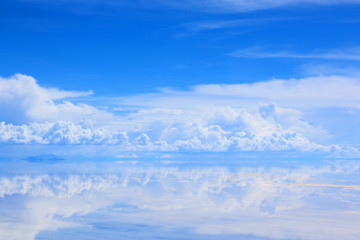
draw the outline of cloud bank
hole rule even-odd
[[[194,86],[189,91],[177,91],[166,89],[156,93],[126,97],[113,98],[98,104],[105,105],[111,103],[106,111],[84,103],[73,104],[70,99],[77,97],[81,102],[81,97],[87,96],[92,92],[76,92],[40,87],[32,77],[18,74],[9,78],[0,78],[0,144],[97,145],[118,145],[120,151],[280,151],[295,150],[305,152],[314,151],[337,152],[345,150],[357,153],[359,148],[339,144],[330,141],[332,137],[332,130],[323,128],[321,124],[325,119],[319,114],[318,123],[307,119],[307,112],[315,113],[320,109],[336,109],[340,108],[351,109],[355,118],[359,114],[360,98],[360,80],[340,76],[326,77],[317,77],[302,79],[278,80],[245,84],[207,84]],[[321,143],[326,140],[327,144]]]
[[[265,103],[274,102],[280,106],[295,109],[338,108],[359,108],[360,104],[360,97],[358,93],[360,90],[360,79],[341,76],[318,76],[299,79],[277,79],[252,83],[230,84],[203,84],[194,86],[188,91],[173,91],[165,89],[164,91],[156,95],[146,95],[131,97],[125,99],[121,99],[121,104],[145,106],[150,107],[175,107],[199,109],[209,106],[210,109],[215,106],[223,106],[244,107],[249,108],[253,107],[257,108],[259,103]]]
[[[95,127],[85,122],[76,124],[69,121],[61,121],[53,123],[33,123],[26,125],[16,125],[0,122],[0,142],[4,144],[40,144],[119,145],[123,150],[170,151],[226,151],[230,150],[241,151],[263,151],[268,150],[273,151],[288,150],[311,151],[330,151],[331,147],[322,146],[309,140],[305,135],[318,133],[327,134],[321,129],[317,129],[301,119],[299,113],[277,107],[273,104],[268,105],[261,105],[256,113],[252,114],[243,109],[218,109],[208,114],[209,116],[197,119],[184,113],[180,113],[174,120],[164,119],[152,119],[152,115],[160,113],[157,109],[133,116],[126,120],[133,123],[125,129],[117,130],[111,130]],[[183,114],[191,118],[185,122],[181,122]],[[144,123],[145,119],[149,122]]]

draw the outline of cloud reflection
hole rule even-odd
[[[103,164],[101,168],[110,169],[109,174],[94,173],[84,170],[82,175],[73,169],[81,167],[75,164],[69,168],[67,173],[24,175],[19,174],[0,177],[0,239],[35,239],[43,233],[55,237],[65,231],[70,232],[78,239],[85,239],[87,230],[110,233],[103,227],[98,227],[99,223],[117,230],[125,224],[148,226],[173,236],[176,229],[188,229],[190,235],[200,234],[205,237],[227,234],[281,239],[355,239],[360,237],[360,231],[356,223],[360,223],[360,189],[358,175],[360,164],[351,162],[336,162],[315,166],[265,168],[261,167],[242,167],[235,169],[224,167],[205,167],[199,166],[175,167],[163,165],[157,166],[148,166],[140,164],[120,164],[116,162]],[[109,234],[108,239],[116,239],[116,230],[114,235]],[[31,165],[35,168],[41,168],[39,163]]]

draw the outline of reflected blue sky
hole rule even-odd
[[[355,239],[360,233],[358,226],[360,219],[360,180],[359,175],[360,165],[358,161],[344,160],[312,159],[308,162],[298,158],[283,160],[281,155],[260,166],[259,158],[253,159],[231,155],[223,155],[224,162],[215,163],[207,159],[206,154],[154,157],[127,158],[116,158],[104,160],[84,159],[80,161],[49,155],[34,156],[24,159],[1,160],[1,169],[8,169],[2,172],[0,180],[0,206],[2,214],[0,218],[1,239],[142,239],[307,239]]]

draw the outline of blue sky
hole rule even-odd
[[[293,239],[316,240],[359,239],[360,205],[360,65],[360,0],[181,0],[128,1],[104,0],[2,0],[0,4],[0,239],[13,240],[70,239],[160,239],[239,239],[266,240]]]
[[[1,97],[0,112],[2,131],[1,140],[5,147],[12,145],[22,148],[22,144],[58,144],[66,146],[81,145],[86,149],[89,145],[118,148],[109,152],[113,156],[125,151],[279,151],[293,150],[303,152],[320,151],[333,154],[358,155],[360,136],[354,129],[360,122],[359,97],[360,82],[358,69],[360,59],[358,1],[319,1],[304,2],[295,0],[283,1],[200,1],[156,1],[149,3],[138,1],[3,1],[0,20],[2,26],[0,51]]]
[[[219,1],[222,8],[204,1],[194,1],[196,6],[167,1],[144,4],[140,1],[127,2],[123,1],[2,1],[0,22],[1,26],[1,75],[5,77],[20,73],[32,76],[42,85],[71,90],[92,90],[99,95],[122,95],[149,92],[159,87],[169,87],[185,89],[192,85],[208,83],[241,83],[263,81],[275,78],[297,78],[307,76],[343,73],[345,67],[351,75],[359,65],[359,59],[343,58],[315,58],[316,53],[325,54],[331,52],[347,52],[351,55],[359,55],[359,47],[358,38],[360,31],[358,14],[360,7],[356,2],[345,4],[302,4],[295,1],[285,1],[284,6],[272,7],[270,2],[262,3],[264,10],[250,6],[237,8],[225,1]],[[294,57],[264,57],[263,53],[291,53]],[[246,54],[235,54],[239,51],[257,52],[257,56]],[[295,55],[304,55],[309,57],[300,58]]]
[[[30,144],[99,145],[105,147],[122,145],[121,151],[145,150],[156,151],[205,151],[282,150],[340,152],[358,152],[360,136],[354,128],[360,122],[359,94],[360,28],[358,14],[360,7],[357,1],[229,1],[225,0],[211,1],[182,1],[170,0],[147,3],[140,1],[3,1],[0,18],[1,28],[0,60],[2,141],[6,145]]]

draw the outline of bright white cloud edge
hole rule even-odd
[[[181,91],[165,90],[158,93],[113,99],[123,109],[130,107],[135,110],[120,115],[113,111],[107,111],[82,103],[77,104],[70,102],[68,98],[88,95],[92,92],[75,92],[44,88],[38,85],[32,77],[18,74],[8,78],[0,78],[0,120],[6,120],[0,123],[0,142],[4,144],[44,144],[119,145],[119,151],[273,151],[292,150],[303,151],[348,152],[359,153],[356,147],[317,143],[319,139],[332,138],[331,129],[324,130],[320,124],[314,124],[304,119],[303,111],[320,108],[348,108],[358,110],[360,101],[360,80],[338,76],[283,80],[276,80],[246,84],[215,84],[194,86],[190,91]]]

